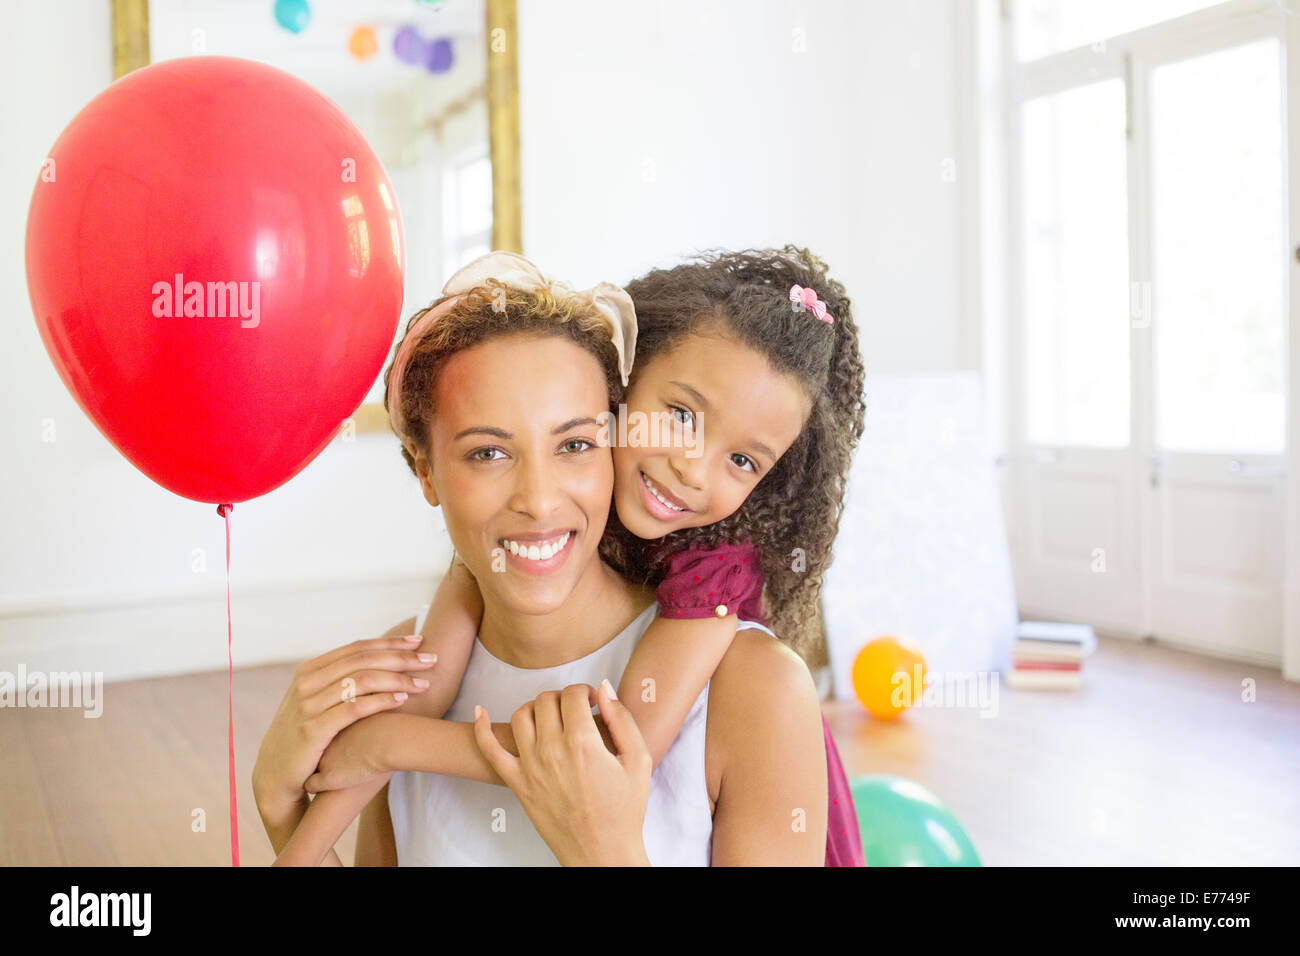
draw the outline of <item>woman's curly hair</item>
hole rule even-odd
[[[628,578],[654,584],[662,577],[667,556],[689,546],[749,541],[760,550],[765,581],[764,605],[777,636],[805,656],[821,641],[819,595],[838,525],[852,454],[864,430],[864,369],[857,330],[844,286],[829,277],[824,263],[805,249],[787,245],[781,249],[706,252],[694,260],[668,269],[656,269],[626,285],[638,316],[637,354],[632,377],[652,358],[672,348],[693,332],[725,332],[766,357],[775,370],[797,378],[812,399],[811,412],[800,435],[734,514],[712,525],[673,532],[657,542],[642,541],[626,531],[612,512],[601,553]],[[815,291],[834,320],[829,324],[793,307],[788,293],[795,284]]]
[[[596,357],[606,378],[611,413],[623,396],[618,357],[607,322],[588,301],[548,290],[524,291],[506,286],[495,279],[487,279],[484,284],[460,296],[448,312],[420,334],[420,339],[406,346],[412,350],[400,382],[401,396],[394,396],[391,390],[392,360],[384,374],[384,408],[392,412],[394,402],[399,403],[397,422],[424,455],[430,457],[430,425],[435,411],[436,379],[443,363],[453,355],[487,340],[509,335],[528,335],[567,338]],[[447,300],[445,296],[413,314],[394,354],[401,349],[421,317]],[[401,453],[412,473],[416,473],[415,460],[403,442]]]

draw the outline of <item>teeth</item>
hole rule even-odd
[[[676,505],[669,501],[661,494],[656,489],[650,482],[649,477],[643,474],[642,479],[645,486],[656,499],[672,510],[679,512],[687,510]]]
[[[501,540],[500,544],[514,555],[535,561],[548,559],[559,553],[564,547],[569,539],[571,532],[567,532],[557,539],[539,544],[524,544],[508,539]]]

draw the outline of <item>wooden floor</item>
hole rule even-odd
[[[910,778],[933,790],[964,824],[986,865],[1300,865],[1300,686],[1283,682],[1277,673],[1152,645],[1102,638],[1080,692],[1027,692],[998,687],[997,716],[982,718],[977,710],[916,709],[894,724],[872,721],[855,704],[827,703],[826,711],[849,774],[886,773]],[[226,672],[106,685],[102,717],[88,720],[77,710],[0,709],[0,865],[229,865],[226,730]],[[288,664],[236,671],[234,697],[241,864],[266,866],[273,857],[253,804],[249,777],[260,741],[295,667]],[[1245,677],[1256,681],[1256,703],[1240,700]],[[339,846],[346,862],[352,859],[355,823]],[[194,832],[195,809],[206,814],[206,831]]]

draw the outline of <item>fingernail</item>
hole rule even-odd
[[[422,640],[422,636],[419,634],[412,635],[404,636],[404,640],[412,642],[418,642]]]
[[[476,721],[479,719],[483,711],[482,707],[479,705],[475,705],[474,715]]]
[[[408,695],[404,692],[399,692],[394,694],[395,699],[397,702],[401,702],[407,699]]]
[[[611,699],[617,700],[617,694],[607,678],[602,681],[602,685],[606,690]]]
[[[418,678],[414,678],[413,681],[417,687],[423,689],[429,687],[429,681],[424,679]]]
[[[420,661],[427,663],[431,663],[436,661],[436,655],[429,653],[419,653],[417,656]]]

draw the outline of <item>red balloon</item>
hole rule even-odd
[[[180,496],[207,503],[236,503],[267,493],[296,475],[326,446],[363,400],[393,345],[403,297],[404,244],[395,194],[380,161],[357,128],[339,108],[304,82],[275,68],[237,58],[206,56],[164,61],[129,74],[95,97],[57,138],[33,193],[27,224],[26,265],[29,292],[42,340],[61,377],[88,416],[120,452],[146,475]]]

